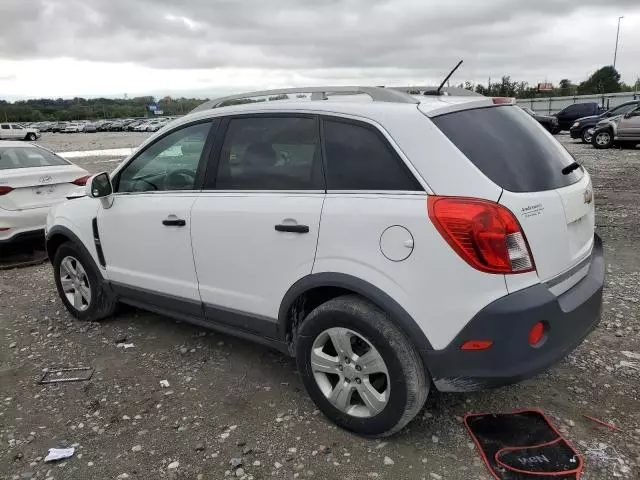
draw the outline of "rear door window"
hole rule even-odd
[[[476,167],[495,183],[505,189],[514,192],[529,192],[550,190],[565,187],[578,181],[583,175],[582,168],[577,169],[565,176],[561,170],[574,161],[571,155],[561,145],[542,130],[536,121],[517,108],[508,106],[466,110],[442,115],[432,119],[436,125]]]
[[[230,119],[221,151],[214,188],[221,190],[319,190],[323,188],[322,161],[316,118],[311,116],[283,115],[273,116],[260,115]]]

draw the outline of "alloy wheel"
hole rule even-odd
[[[333,327],[324,331],[317,336],[313,344],[310,359],[311,368],[318,387],[333,406],[343,412],[356,417],[366,418],[375,416],[385,408],[389,400],[391,382],[386,364],[380,353],[368,340],[358,333],[347,328]]]
[[[610,141],[610,134],[607,132],[601,132],[596,135],[596,136],[595,140],[597,144],[602,146],[607,145]]]
[[[63,292],[69,303],[78,311],[82,312],[88,309],[91,303],[91,288],[87,274],[81,263],[74,256],[65,256],[60,263],[59,276]]]

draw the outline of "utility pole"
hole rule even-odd
[[[620,16],[618,19],[618,24],[617,28],[616,41],[614,54],[613,67],[615,69],[616,62],[617,56],[618,42],[619,38],[620,24],[621,19],[625,17],[624,16]]]

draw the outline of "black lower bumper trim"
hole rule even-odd
[[[600,316],[604,278],[604,263],[602,242],[596,234],[589,272],[580,282],[560,296],[555,296],[541,283],[494,301],[475,316],[447,348],[426,353],[427,364],[435,385],[440,391],[470,391],[514,383],[533,376],[543,371],[569,354],[597,326]],[[535,347],[530,346],[528,336],[532,327],[539,321],[545,322],[545,336],[541,344]],[[493,340],[493,345],[488,350],[463,351],[460,346],[469,340]]]
[[[37,230],[29,231],[18,233],[9,238],[5,240],[0,240],[0,246],[5,246],[18,244],[23,242],[36,241],[40,241],[44,242],[45,238],[44,231],[42,228]]]

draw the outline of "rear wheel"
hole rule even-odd
[[[611,148],[613,144],[613,135],[610,129],[604,129],[603,130],[599,130],[593,133],[592,138],[592,143],[595,148],[600,149],[604,149]]]
[[[591,141],[592,134],[590,133],[589,132],[590,128],[584,128],[581,133],[581,139],[583,143],[590,143]]]
[[[92,259],[80,248],[74,242],[66,242],[59,247],[54,257],[53,265],[57,290],[64,305],[73,316],[81,320],[92,321],[100,320],[112,315],[115,310],[117,303],[107,288]]]
[[[26,136],[26,140],[30,141],[34,141],[36,140],[36,136],[35,133],[28,133]]]
[[[427,397],[430,382],[422,361],[413,346],[406,337],[391,321],[387,314],[366,300],[356,295],[348,295],[331,300],[314,309],[303,322],[298,332],[296,351],[298,366],[308,393],[322,412],[339,426],[358,434],[369,436],[387,436],[399,431],[420,411]]]

